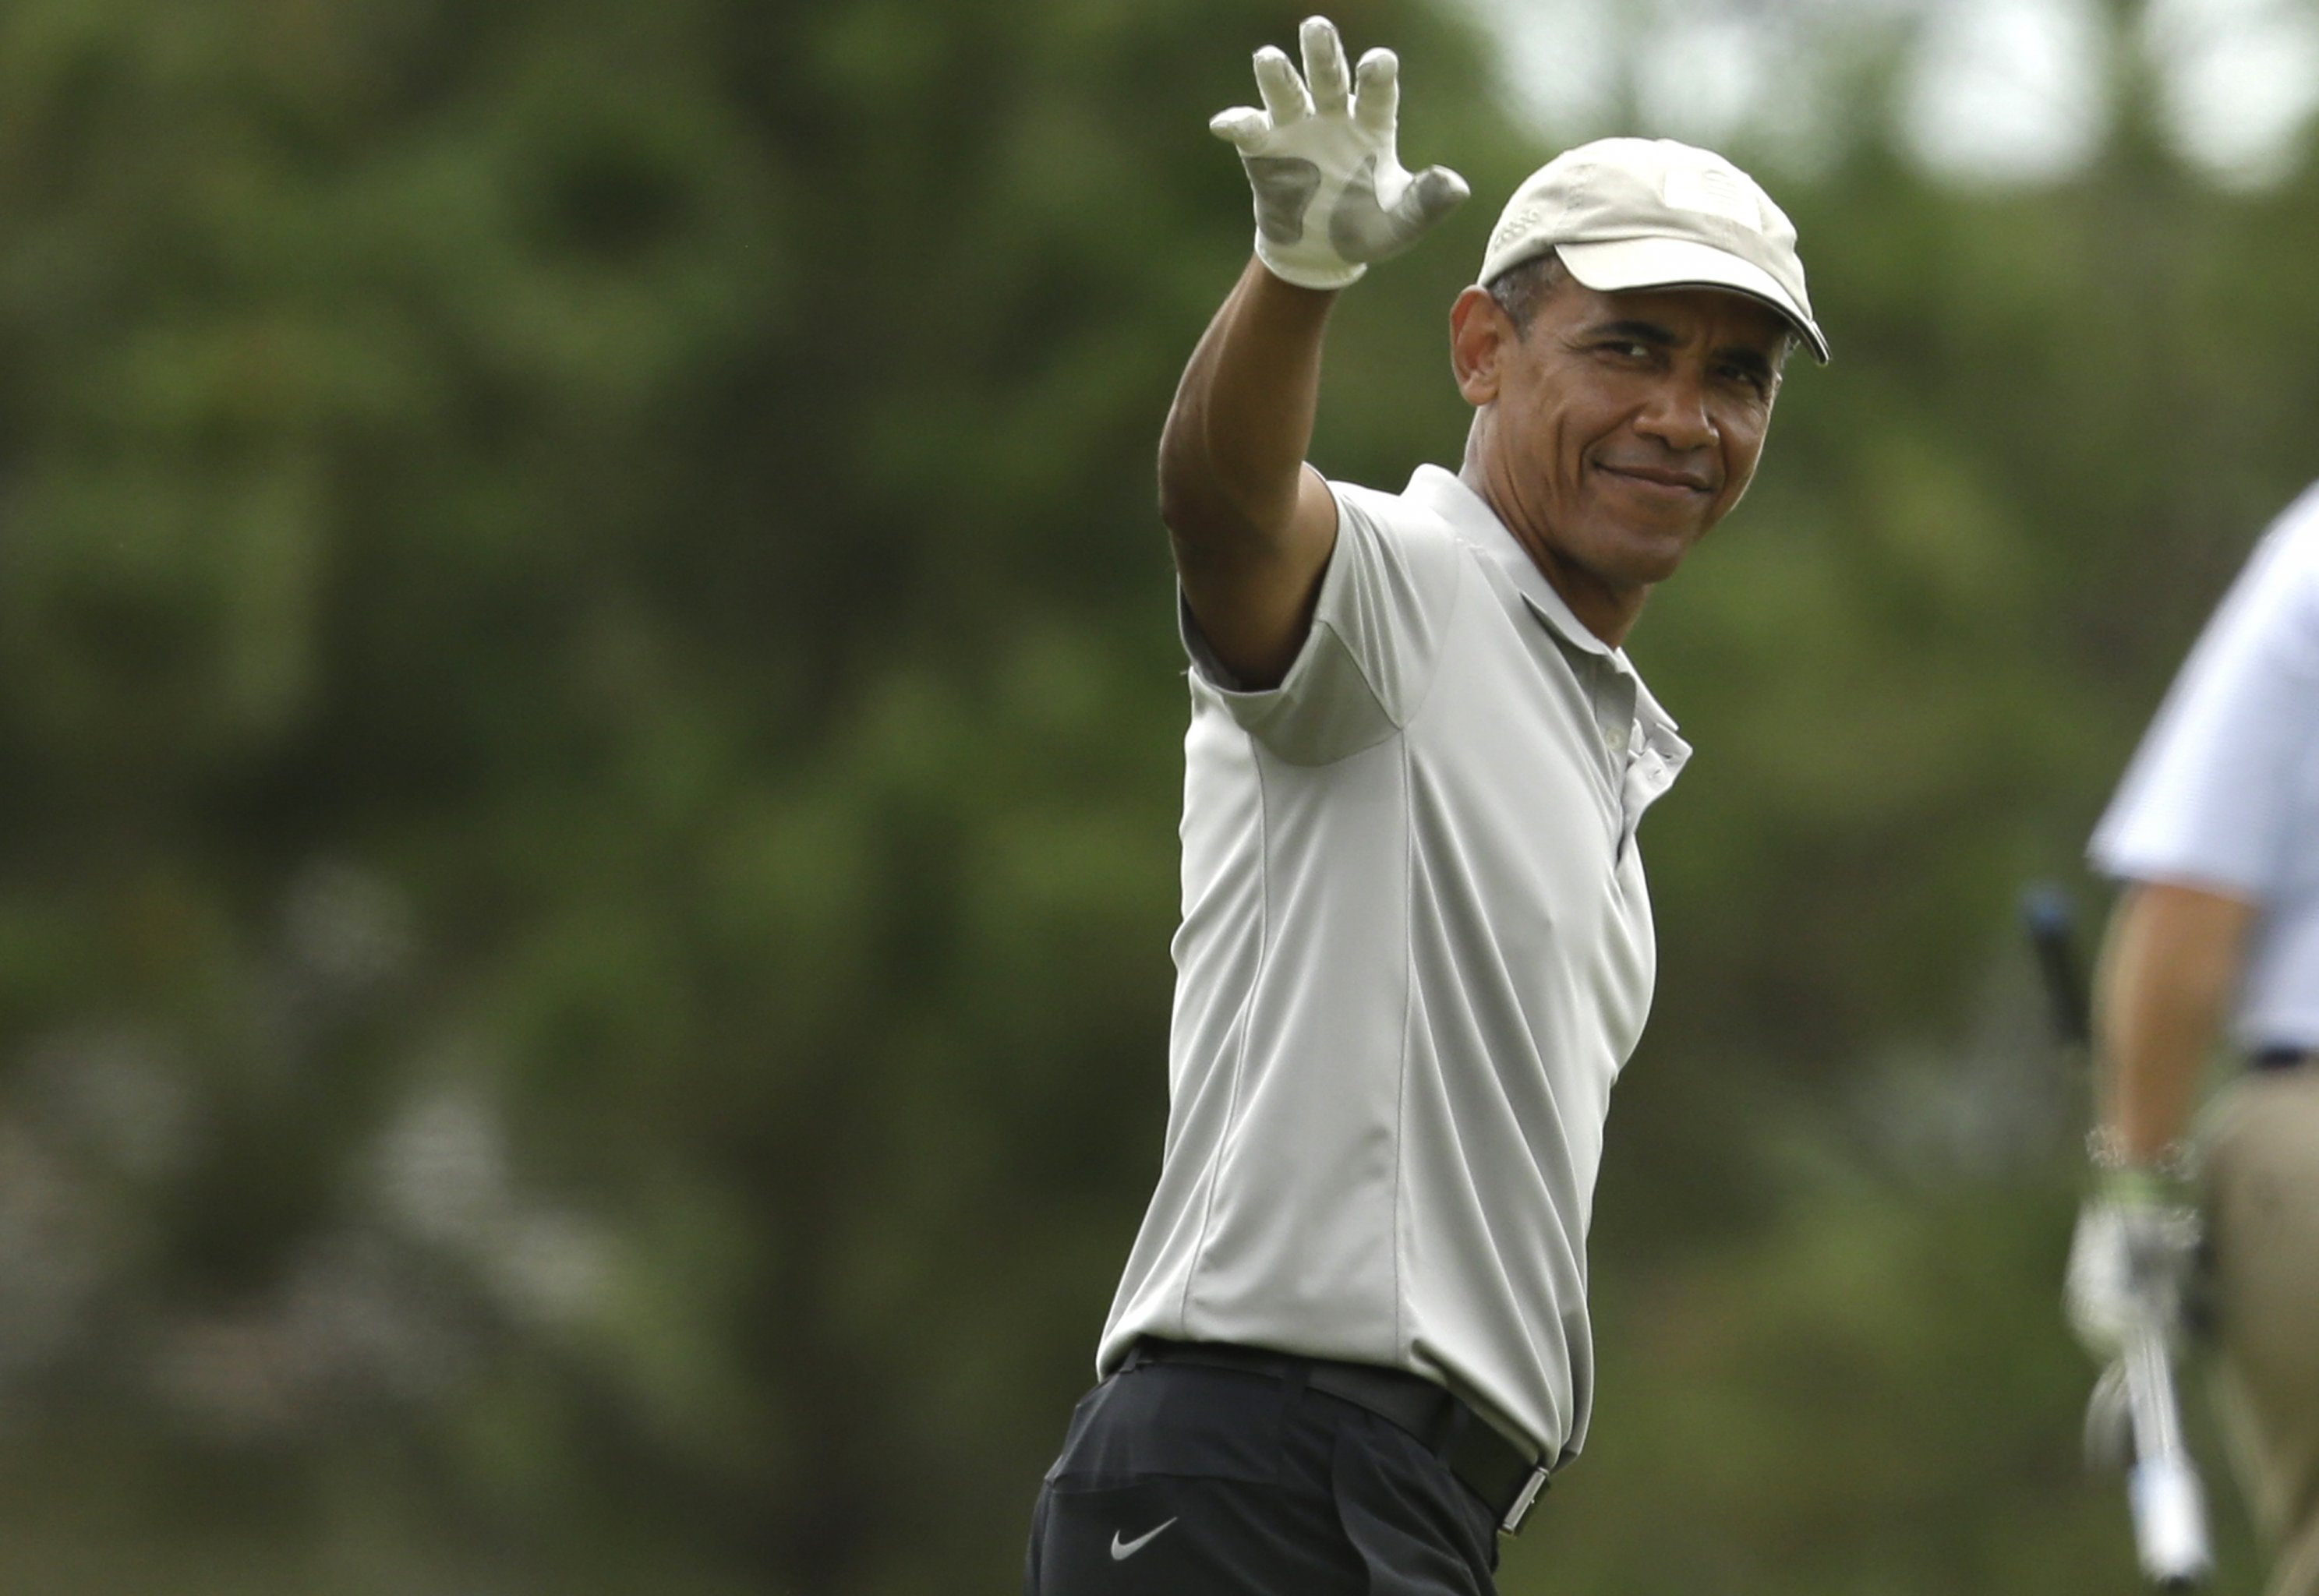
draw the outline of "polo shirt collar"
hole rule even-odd
[[[1443,517],[1462,538],[1495,561],[1507,573],[1538,615],[1570,646],[1608,658],[1631,672],[1621,651],[1611,647],[1583,624],[1486,501],[1458,476],[1439,465],[1420,465],[1411,479],[1403,496]]]
[[[1403,497],[1441,516],[1459,537],[1503,568],[1535,615],[1571,647],[1602,657],[1635,683],[1638,712],[1650,730],[1674,735],[1677,725],[1650,693],[1622,648],[1611,647],[1582,622],[1484,500],[1457,474],[1430,464],[1416,468]]]

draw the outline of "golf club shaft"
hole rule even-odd
[[[2128,1483],[2139,1562],[2146,1578],[2163,1589],[2187,1589],[2204,1582],[2212,1568],[2199,1478],[2183,1439],[2170,1357],[2164,1338],[2153,1326],[2134,1332],[2122,1352],[2135,1459]],[[2092,1045],[2089,1000],[2074,950],[2073,918],[2066,895],[2048,885],[2032,888],[2023,901],[2024,920],[2044,985],[2054,1035],[2065,1055],[2089,1061]]]

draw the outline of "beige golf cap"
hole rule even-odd
[[[1669,140],[1610,137],[1568,149],[1531,175],[1512,195],[1491,238],[1480,277],[1484,285],[1508,269],[1554,248],[1580,284],[1602,293],[1694,285],[1728,288],[1761,300],[1789,320],[1821,364],[1829,358],[1828,344],[1812,317],[1793,223],[1751,177],[1715,152]]]

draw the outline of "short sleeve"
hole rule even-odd
[[[1376,744],[1406,725],[1424,699],[1457,600],[1463,561],[1459,546],[1445,523],[1400,499],[1348,484],[1329,483],[1340,511],[1337,537],[1317,599],[1311,629],[1282,682],[1268,690],[1244,690],[1214,656],[1179,594],[1179,624],[1198,692],[1212,697],[1241,727],[1284,760],[1301,764],[1326,764]]]
[[[2319,494],[2307,494],[2266,537],[2215,614],[2184,665],[2093,837],[2089,852],[2097,866],[2116,878],[2176,880],[2229,891],[2260,903],[2270,898],[2290,874],[2289,839],[2308,764],[2319,742]]]

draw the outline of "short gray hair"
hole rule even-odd
[[[1536,312],[1571,275],[1557,251],[1549,248],[1538,255],[1506,268],[1485,285],[1486,291],[1511,320],[1519,333],[1525,333]]]

